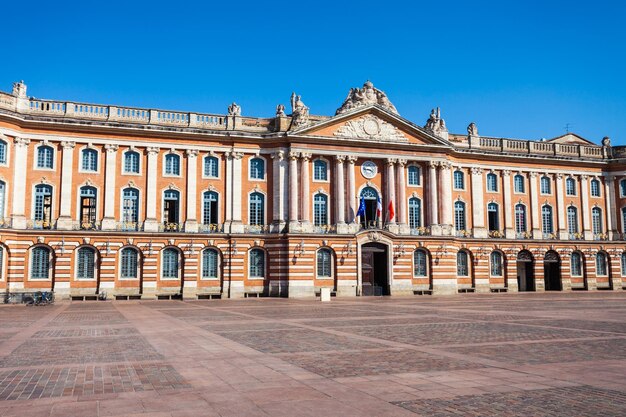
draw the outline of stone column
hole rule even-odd
[[[588,175],[580,175],[580,181],[582,213],[582,222],[584,237],[585,240],[593,240],[593,234],[591,224],[590,210],[589,201],[589,186]]]
[[[383,219],[387,220],[390,231],[397,233],[396,220],[397,213],[396,192],[395,188],[396,184],[395,175],[395,164],[398,160],[394,158],[386,158],[386,172],[387,194],[387,199],[383,203]],[[394,219],[390,218],[389,209],[389,204],[393,203],[394,213]]]
[[[285,205],[288,199],[287,200],[286,192],[287,188],[285,183],[286,179],[286,168],[285,153],[283,150],[279,150],[271,155],[273,162],[273,213],[272,232],[279,233],[283,231],[285,227]]]
[[[147,157],[147,179],[146,202],[146,215],[144,223],[144,230],[148,232],[157,232],[159,228],[158,226],[157,213],[157,180],[160,176],[158,170],[158,166],[159,148],[155,147],[149,147],[146,149]]]
[[[356,213],[358,210],[358,203],[356,193],[355,168],[355,163],[357,160],[357,156],[347,156],[346,159],[347,163],[347,167],[346,167],[348,175],[347,179],[348,183],[347,185],[348,191],[348,215],[347,220],[349,224],[354,224],[356,220]]]
[[[301,215],[302,229],[306,232],[311,230],[311,218],[310,214],[311,210],[310,205],[310,162],[312,155],[309,153],[301,153],[301,186],[302,194]]]
[[[513,218],[513,214],[511,185],[510,170],[503,170],[502,173],[503,184],[503,188],[504,194],[503,203],[505,226],[504,230],[506,238],[511,239],[515,238],[515,232]]]
[[[441,200],[440,199],[442,233],[446,235],[452,234],[453,226],[452,195],[452,184],[451,171],[452,167],[450,163],[445,161],[440,164],[440,184]]]
[[[192,149],[184,151],[187,157],[187,193],[186,198],[187,210],[186,219],[184,225],[184,230],[187,232],[198,232],[197,209],[197,202],[198,198],[197,193],[197,162],[198,150]]]
[[[57,223],[57,229],[64,230],[71,230],[73,221],[72,220],[71,210],[73,202],[75,201],[72,195],[73,156],[75,146],[75,142],[67,141],[62,141],[61,145],[63,149],[62,154],[61,185],[61,196],[59,217]]]
[[[563,240],[567,240],[569,237],[567,228],[566,217],[565,200],[564,196],[563,173],[557,173],[555,177],[556,189],[557,200],[558,214],[558,231],[559,239]]]
[[[242,186],[243,175],[242,168],[242,159],[245,153],[233,151],[230,152],[231,164],[231,173],[232,177],[231,179],[230,198],[232,211],[230,225],[230,233],[244,233],[244,226],[242,220],[242,199],[243,201]]]
[[[438,203],[438,193],[437,176],[436,174],[437,170],[438,162],[434,161],[430,161],[429,166],[429,219],[431,230],[431,235],[441,235],[441,228],[439,225],[439,217],[438,212],[439,208]]]
[[[119,147],[117,144],[106,144],[104,148],[106,152],[105,171],[105,187],[104,216],[102,222],[102,230],[115,230],[116,228],[115,210],[116,194],[116,189],[115,185],[116,181],[116,171],[117,151]]]
[[[395,208],[397,215],[397,220],[399,227],[399,233],[404,234],[410,233],[407,222],[407,209],[406,186],[406,174],[405,167],[407,162],[406,159],[398,159],[398,162],[396,166],[396,175],[398,186],[396,203],[397,201],[397,207]]]
[[[294,232],[299,231],[298,210],[299,205],[298,202],[298,162],[299,154],[293,151],[289,153],[289,228],[290,232]]]
[[[28,146],[31,139],[16,137],[14,140],[15,148],[13,165],[14,169],[13,189],[11,218],[12,222],[12,228],[17,229],[25,229],[27,224],[25,213],[26,176],[27,171],[27,164]]]
[[[473,237],[478,238],[487,238],[487,230],[485,227],[485,214],[483,184],[483,169],[475,167],[471,169],[472,191]]]
[[[618,224],[618,219],[617,217],[619,209],[617,206],[616,200],[615,177],[613,176],[604,176],[605,184],[604,188],[607,214],[607,229],[610,240],[615,240],[619,237]]]
[[[538,179],[538,172],[529,172],[530,196],[531,213],[532,225],[532,235],[534,239],[540,239],[543,237],[542,234],[540,218],[541,208],[539,200]]]
[[[335,176],[335,181],[336,185],[335,190],[336,211],[335,216],[338,233],[346,233],[347,229],[345,226],[345,199],[344,176],[344,162],[345,156],[341,155],[336,155]]]

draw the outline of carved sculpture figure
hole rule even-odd
[[[394,105],[390,102],[385,93],[375,88],[371,82],[367,81],[361,89],[357,88],[351,88],[346,99],[340,108],[336,110],[336,115],[344,113],[353,110],[353,109],[369,105],[379,105],[397,114],[398,113]]]
[[[13,83],[13,96],[22,98],[26,98],[26,95],[27,87],[23,80],[21,80],[21,81]]]
[[[231,116],[240,116],[241,114],[241,107],[234,102],[228,107],[228,115]]]
[[[284,117],[285,115],[285,106],[282,104],[278,104],[276,108],[276,117]]]
[[[435,108],[437,109],[432,109],[429,118],[426,123],[425,128],[432,131],[435,135],[440,135],[440,133],[448,131],[444,121],[441,117],[440,107]]]
[[[468,125],[467,129],[468,135],[471,136],[478,136],[478,132],[477,125],[473,122],[472,122]]]
[[[291,96],[292,118],[292,128],[298,128],[307,125],[309,120],[309,109],[303,102],[300,95],[296,95],[294,91]]]

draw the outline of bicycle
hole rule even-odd
[[[46,291],[42,292],[38,291],[27,297],[24,302],[25,302],[27,306],[31,306],[48,305],[54,303],[54,293]]]

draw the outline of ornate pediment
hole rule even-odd
[[[333,135],[339,137],[358,139],[366,139],[384,142],[408,142],[408,138],[398,128],[374,115],[369,114],[349,121],[334,132]]]
[[[340,108],[336,110],[336,115],[342,114],[353,110],[360,107],[364,107],[370,105],[378,105],[388,110],[393,113],[398,114],[398,113],[395,107],[389,100],[384,92],[375,88],[371,82],[367,81],[362,88],[351,88],[347,97]]]

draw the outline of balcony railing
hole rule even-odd
[[[505,237],[505,233],[501,231],[497,230],[490,230],[488,233],[488,237],[493,238],[503,238]]]
[[[532,233],[528,231],[524,231],[526,232],[516,232],[516,239],[532,239]]]
[[[577,233],[569,233],[568,237],[570,241],[571,240],[582,240],[584,239],[584,235],[585,234],[576,232]]]
[[[543,234],[542,232],[542,238],[548,240],[556,240],[558,237],[556,233],[548,233],[544,232]]]
[[[97,221],[92,221],[94,222],[75,222],[72,226],[73,230],[85,230],[94,231],[101,230],[101,222]]]
[[[427,236],[431,235],[431,231],[429,227],[419,227],[415,228],[411,228],[410,230],[410,234],[412,235],[419,236]]]
[[[12,227],[12,222],[10,218],[5,218],[7,219],[2,218],[4,219],[0,219],[0,229],[7,229]]]
[[[312,229],[312,233],[321,234],[327,234],[336,233],[336,225],[314,225]]]
[[[30,220],[26,222],[26,227],[27,229],[36,230],[49,230],[56,229],[56,227],[55,223],[49,220]]]
[[[469,238],[473,236],[472,230],[471,229],[468,229],[464,230],[455,230],[455,235],[456,237]]]
[[[597,233],[593,235],[593,239],[597,241],[600,240],[608,240],[608,234],[604,233]]]
[[[269,231],[269,226],[267,225],[244,225],[244,232],[247,233],[252,233],[257,234],[268,233]]]
[[[166,222],[165,223],[161,223],[159,226],[159,232],[181,232],[182,230],[182,226],[180,223]]]
[[[198,225],[198,232],[201,233],[224,233],[224,224],[202,224]]]
[[[116,225],[116,230],[119,231],[142,231],[143,227],[141,223],[137,222],[117,222]]]

